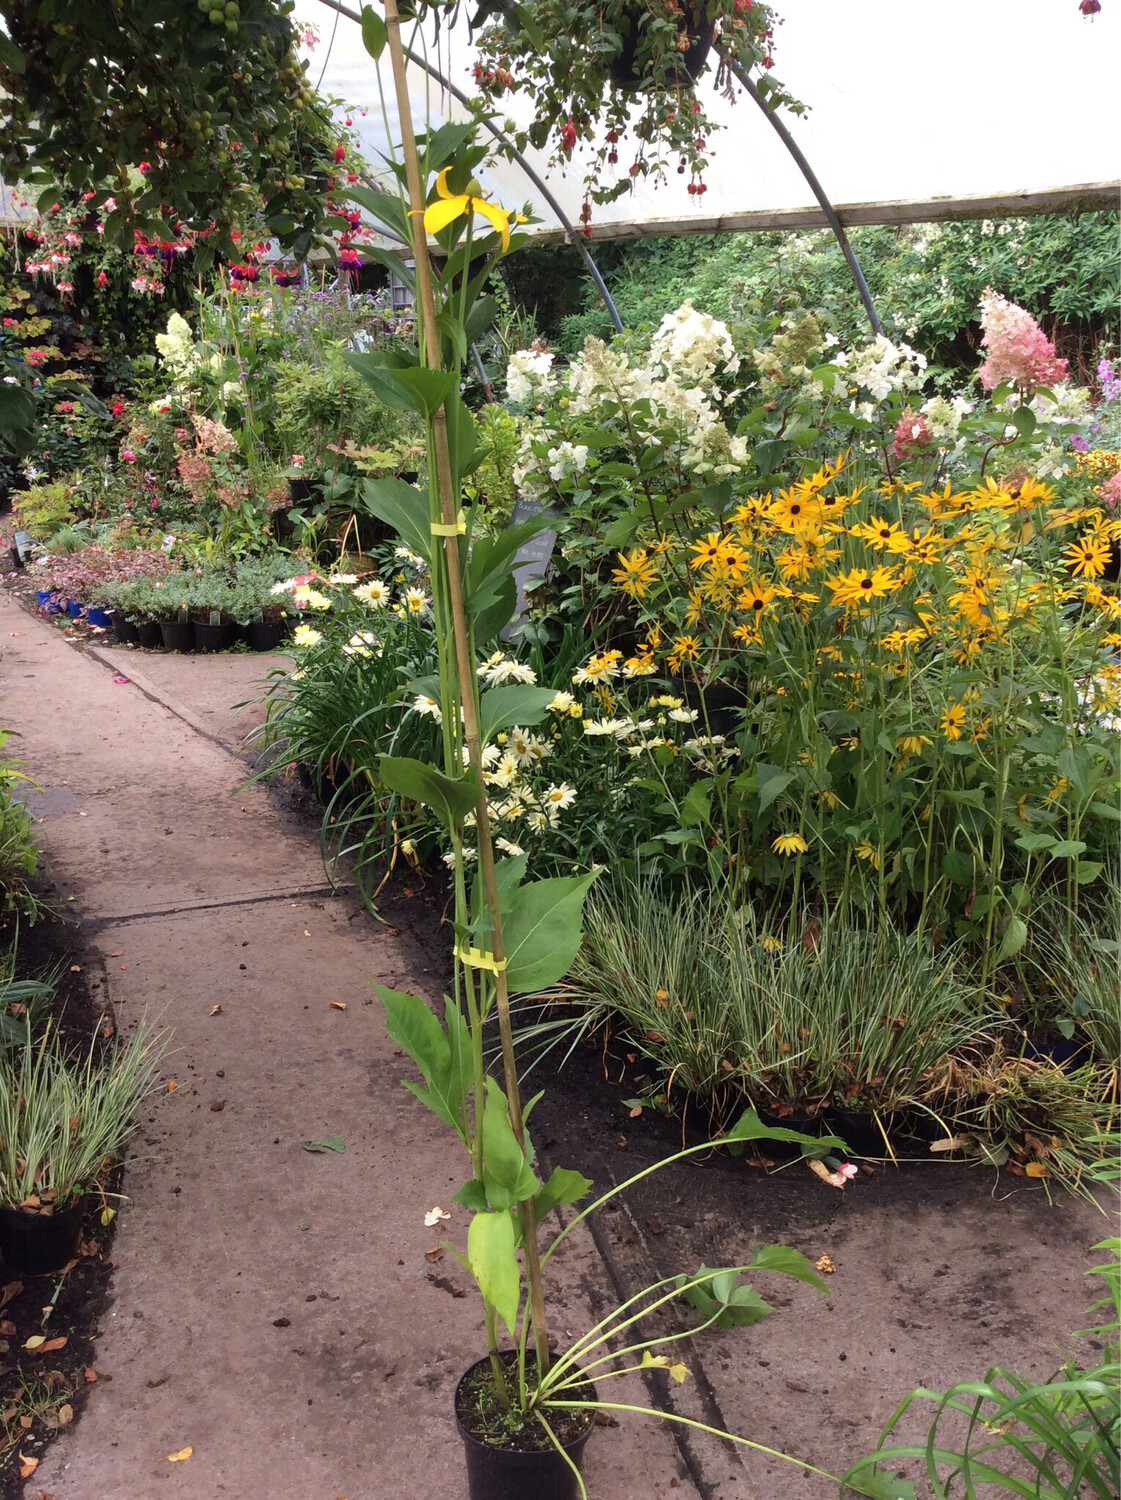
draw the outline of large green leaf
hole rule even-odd
[[[525,1153],[515,1137],[509,1118],[506,1096],[493,1078],[487,1078],[483,1116],[483,1180],[489,1203],[494,1209],[506,1209],[537,1194],[540,1184],[526,1159]]]
[[[425,1081],[426,1088],[407,1080],[404,1085],[469,1144],[462,1111],[473,1080],[470,1039],[466,1023],[456,1003],[450,998],[445,999],[446,1030],[419,997],[374,985],[385,1010],[387,1032],[416,1065]]]
[[[584,899],[598,872],[594,871],[586,875],[543,879],[520,887],[515,896],[509,916],[504,920],[504,940],[507,962],[507,980],[511,993],[526,993],[542,989],[559,981],[568,971],[580,947],[582,914]]]
[[[574,1203],[586,1195],[593,1185],[591,1181],[573,1170],[557,1166],[534,1200],[535,1219],[539,1224],[548,1212],[560,1204]]]
[[[754,1253],[750,1264],[752,1269],[774,1271],[802,1281],[829,1295],[831,1289],[816,1272],[806,1257],[800,1251],[777,1243],[758,1248]]]
[[[412,801],[418,802],[434,811],[450,832],[475,808],[479,798],[477,776],[473,769],[466,772],[462,778],[452,779],[426,763],[407,757],[382,756],[379,761],[378,775],[383,784]]]
[[[367,186],[349,185],[342,195],[366,209],[374,220],[387,230],[407,248],[410,244],[405,209],[398,195]],[[406,280],[409,274],[398,256],[398,264],[401,268],[398,273]],[[364,246],[363,255],[368,253]]]
[[[430,529],[429,499],[426,492],[394,476],[368,478],[363,483],[360,493],[369,512],[392,527],[402,539],[403,543],[429,563],[432,539]]]
[[[373,389],[384,403],[394,409],[410,411],[424,418],[429,417],[458,391],[458,376],[452,372],[430,369],[418,365],[392,366],[386,363],[383,355],[345,352],[342,357]]]
[[[755,768],[760,813],[765,812],[794,778],[792,773],[780,767],[757,761]]]
[[[474,615],[473,625],[476,644],[480,649],[493,642],[512,618],[517,604],[517,585],[511,573],[497,581],[493,588],[485,597],[476,594],[474,602],[477,611]]]
[[[375,61],[379,59],[387,43],[387,27],[382,17],[371,6],[363,6],[361,13],[361,29],[364,48]]]
[[[816,1137],[785,1127],[770,1126],[763,1123],[754,1109],[750,1108],[744,1111],[732,1127],[719,1138],[719,1144],[737,1143],[755,1140],[772,1139],[802,1146],[807,1152],[820,1155],[828,1151],[847,1149],[843,1140],[835,1136]]]
[[[548,704],[556,697],[555,690],[523,684],[513,684],[484,691],[480,697],[480,738],[483,745],[489,744],[498,732],[515,725],[528,726],[539,723],[545,716]]]
[[[472,1220],[468,1232],[467,1261],[485,1300],[495,1309],[513,1337],[515,1331],[520,1301],[520,1272],[516,1252],[516,1236],[513,1221],[508,1211],[477,1213]]]

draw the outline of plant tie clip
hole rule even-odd
[[[430,534],[437,536],[454,536],[466,533],[466,521],[463,511],[459,510],[455,523],[430,522]]]
[[[498,960],[492,954],[477,948],[464,948],[457,945],[454,949],[454,955],[467,965],[475,968],[488,970],[496,974],[501,971],[505,971],[507,966],[505,958]]]

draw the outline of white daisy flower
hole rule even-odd
[[[357,601],[375,609],[383,608],[389,603],[391,595],[389,587],[379,579],[374,578],[353,589],[353,596]]]

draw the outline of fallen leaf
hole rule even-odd
[[[640,1105],[636,1105],[629,1110],[629,1118],[634,1119],[640,1117],[643,1112],[643,1107]]]
[[[345,1012],[347,1009],[347,1003],[338,1001],[330,1001],[330,1008]]]
[[[187,1446],[175,1453],[167,1455],[167,1461],[174,1463],[188,1460],[193,1455],[193,1447]]]
[[[310,1140],[302,1143],[304,1150],[314,1153],[323,1153],[329,1151],[340,1153],[345,1152],[345,1137],[330,1137],[316,1140]]]
[[[443,1259],[445,1255],[445,1251],[442,1246],[438,1245],[424,1252],[425,1258],[427,1261],[433,1264],[437,1263]]]
[[[20,1463],[20,1475],[21,1479],[26,1479],[33,1475],[39,1464],[40,1460],[35,1457],[26,1457],[21,1450],[18,1454],[18,1459]]]
[[[76,964],[70,966],[70,972],[79,973],[81,972],[81,966]]]
[[[435,1206],[424,1215],[424,1223],[426,1227],[434,1227],[442,1221],[449,1221],[452,1215],[438,1206]]]
[[[1048,1175],[1046,1166],[1042,1163],[1038,1162],[1030,1162],[1025,1167],[1025,1173],[1028,1177],[1035,1178],[1043,1178]]]
[[[91,1367],[86,1367],[84,1371],[84,1378],[87,1383],[96,1383],[99,1377],[95,1369]]]
[[[5,1319],[0,1321],[0,1336],[7,1337],[15,1336],[17,1329],[15,1323]]]
[[[0,1309],[5,1306],[23,1291],[23,1283],[17,1280],[5,1285],[0,1290]]]
[[[311,934],[308,929],[304,929],[304,936],[310,938]]]
[[[834,1274],[836,1270],[835,1264],[831,1256],[824,1252],[815,1263],[815,1269],[819,1272],[826,1274]]]
[[[54,1352],[65,1347],[68,1341],[68,1336],[60,1336],[49,1340],[40,1335],[35,1335],[25,1343],[24,1348],[39,1354]]]
[[[111,957],[120,957],[124,956],[124,950],[115,950],[108,955]]]
[[[218,1015],[223,1013],[223,1006],[220,1004],[215,1004],[212,1008],[209,1014],[212,1016]]]
[[[968,1143],[969,1137],[952,1136],[932,1143],[929,1148],[931,1152],[936,1153],[947,1152],[960,1149]]]
[[[167,1083],[167,1092],[171,1093],[177,1090],[178,1085],[176,1080],[172,1079]]]
[[[74,1415],[73,1407],[68,1403],[64,1403],[59,1409],[57,1415],[59,1426],[64,1426],[68,1425],[73,1421]]]

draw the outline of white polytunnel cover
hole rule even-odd
[[[779,4],[774,73],[810,110],[807,116],[782,116],[845,223],[1011,215],[1045,208],[1107,207],[1117,201],[1120,132],[1117,121],[1121,0],[1107,0],[1093,20],[1083,16],[1074,0],[792,0]],[[713,99],[714,116],[722,127],[711,143],[706,195],[694,200],[674,173],[663,185],[645,181],[612,204],[593,207],[594,238],[812,225],[823,222],[813,194],[782,141],[752,99],[738,90],[737,102]],[[358,25],[317,0],[297,0],[297,18],[315,25],[322,39],[311,55],[310,78],[365,115],[351,113],[370,164],[379,163],[387,148],[387,130],[396,137],[396,114],[386,59],[382,62],[387,111],[383,114],[375,65],[363,49]],[[559,238],[560,223],[515,161],[496,160],[482,176],[490,195],[509,208],[532,202],[541,236]],[[470,94],[472,51],[465,18],[475,8],[466,0],[457,23],[428,45],[430,62],[452,83]],[[584,170],[577,155],[564,171],[532,148],[525,153],[573,224],[579,221]],[[410,81],[416,121],[464,118],[463,108],[418,68]],[[406,44],[422,51],[414,28],[405,27]],[[509,110],[516,119],[527,103],[514,95]],[[714,93],[710,72],[699,86]]]

